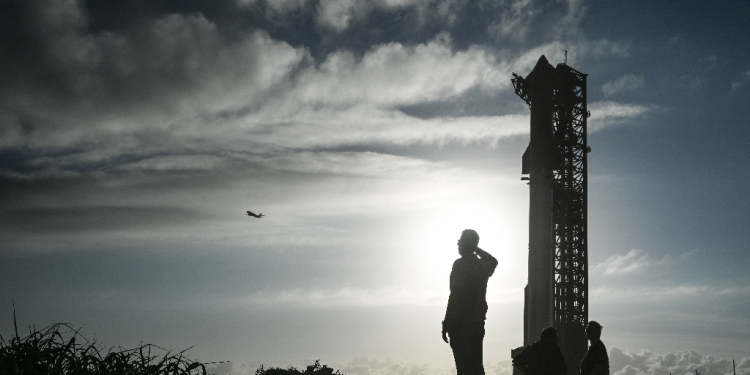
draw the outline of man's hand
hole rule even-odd
[[[444,329],[442,332],[442,338],[445,343],[449,343],[449,341],[447,333]]]

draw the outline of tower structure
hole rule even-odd
[[[524,347],[536,342],[543,328],[553,326],[558,330],[559,344],[565,358],[569,375],[579,374],[580,362],[587,350],[585,327],[588,320],[587,229],[587,153],[591,151],[586,142],[586,125],[589,115],[586,102],[586,76],[563,63],[553,67],[542,55],[531,73],[524,78],[514,73],[512,81],[516,94],[530,106],[530,144],[522,158],[522,174],[527,174],[530,188],[528,280],[525,290],[524,323]]]

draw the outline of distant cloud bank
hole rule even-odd
[[[732,359],[715,357],[710,355],[704,355],[687,351],[663,354],[656,354],[646,350],[635,353],[626,351],[613,347],[610,351],[610,374],[616,375],[693,375],[697,373],[705,375],[733,375]],[[735,359],[737,375],[745,375],[750,374],[750,356]]]
[[[696,371],[702,375],[733,375],[732,359],[715,357],[687,351],[663,354],[657,354],[647,350],[642,350],[638,352],[628,352],[613,346],[610,350],[610,374],[615,375],[695,375]],[[455,374],[455,368],[437,366],[426,363],[414,363],[390,357],[380,359],[366,356],[356,357],[347,363],[326,362],[323,358],[320,362],[347,375],[446,375]],[[217,365],[208,369],[219,375],[225,375],[232,374],[236,375],[253,374],[259,363],[248,364],[240,362]],[[512,369],[510,361],[501,361],[496,363],[485,363],[485,372],[489,375],[512,375]],[[735,359],[737,375],[750,375],[750,356]],[[296,364],[299,369],[314,362],[308,360],[301,364]],[[273,364],[273,366],[284,366]]]

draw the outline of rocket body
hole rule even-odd
[[[531,99],[530,142],[528,153],[528,164],[530,195],[528,273],[528,283],[525,290],[524,327],[524,345],[526,346],[538,341],[542,330],[553,325],[554,275],[554,259],[555,245],[553,229],[553,170],[555,163],[553,136],[553,99],[554,69],[548,62],[546,58],[541,56],[531,75]]]

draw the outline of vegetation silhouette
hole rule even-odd
[[[325,365],[320,365],[319,360],[316,360],[314,364],[308,366],[304,372],[293,367],[288,369],[272,368],[265,369],[261,364],[261,367],[257,369],[255,375],[325,375],[344,375],[339,372],[339,370],[334,371],[333,369]]]
[[[0,375],[34,375],[38,374],[55,375],[186,375],[207,374],[205,364],[190,359],[184,355],[188,349],[175,353],[151,344],[142,345],[132,349],[112,348],[104,350],[103,346],[94,341],[90,341],[81,336],[78,330],[65,323],[57,323],[43,329],[31,331],[27,337],[19,337],[17,330],[14,337],[7,341],[0,335]]]
[[[57,323],[40,330],[32,329],[26,337],[20,337],[16,328],[15,336],[7,340],[0,335],[0,375],[190,375],[208,375],[205,364],[211,364],[191,360],[185,354],[190,348],[175,353],[152,344],[144,344],[132,349],[125,349],[120,347],[106,349],[95,341],[84,338],[77,329],[66,323]],[[255,375],[345,375],[317,361],[302,371],[295,368],[284,369],[273,367],[267,369],[262,365],[256,370]]]

